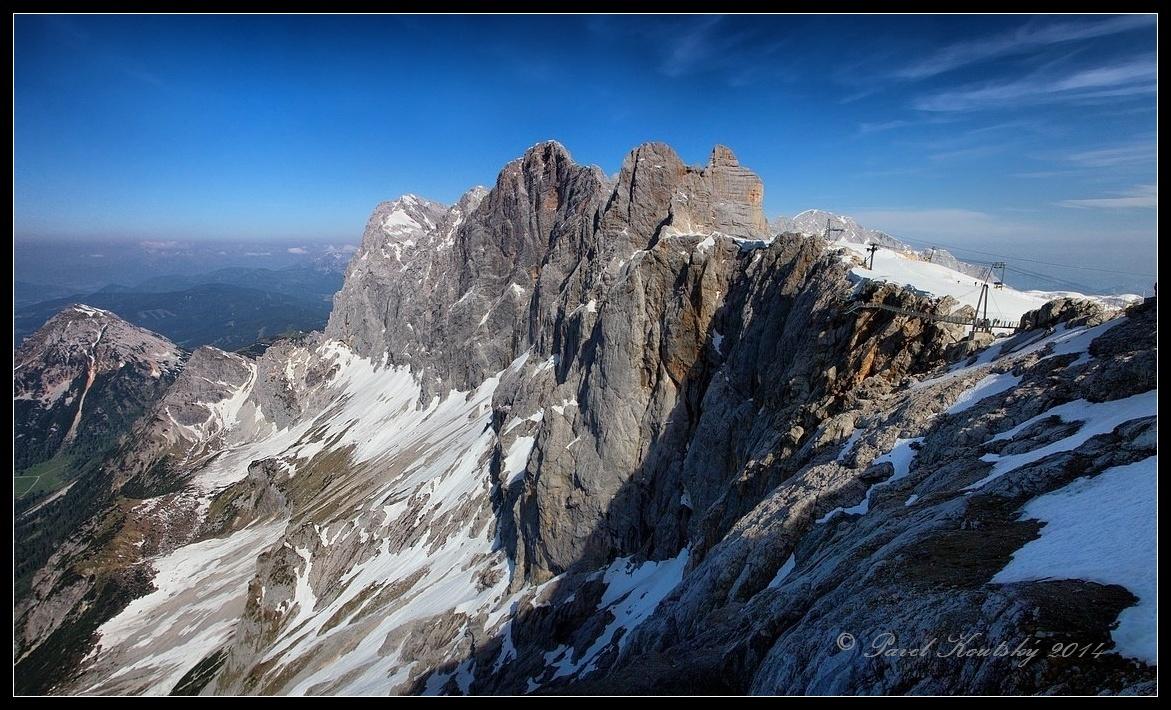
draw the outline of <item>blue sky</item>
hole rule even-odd
[[[1156,19],[1152,16],[795,16],[747,17],[692,16],[478,17],[396,16],[19,16],[15,18],[15,238],[292,239],[355,240],[373,204],[409,191],[449,203],[473,184],[492,184],[500,167],[539,140],[558,139],[579,160],[615,173],[627,151],[646,140],[668,141],[688,162],[701,163],[715,143],[727,144],[764,179],[769,217],[816,207],[853,215],[864,224],[912,239],[1141,274],[1154,274],[1157,208],[1156,131]],[[1069,280],[1092,285],[1151,280],[1070,270]]]

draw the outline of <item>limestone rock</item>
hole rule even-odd
[[[1104,321],[1107,317],[1107,310],[1099,303],[1089,299],[1063,297],[1048,302],[1039,309],[1025,313],[1022,317],[1021,324],[1023,330],[1053,327],[1060,323],[1066,323],[1071,326],[1080,325],[1095,325]]]

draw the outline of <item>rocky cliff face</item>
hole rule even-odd
[[[686,166],[668,146],[649,143],[630,152],[613,184],[550,141],[505,166],[492,190],[472,190],[451,208],[408,196],[376,208],[324,335],[271,347],[256,361],[202,350],[138,429],[142,446],[129,446],[104,469],[116,494],[101,521],[114,533],[74,537],[44,569],[23,622],[22,658],[41,659],[65,631],[88,653],[47,686],[58,692],[214,694],[636,692],[1113,692],[1151,688],[1154,662],[1128,632],[1153,601],[1144,583],[1119,570],[1071,571],[1063,584],[1031,582],[1028,544],[1048,544],[1029,504],[1085,480],[1144,487],[1154,452],[1154,309],[1111,320],[1076,306],[1055,306],[1027,320],[1035,329],[981,351],[962,327],[906,313],[949,313],[955,304],[890,284],[856,281],[851,254],[800,234],[769,238],[761,209],[762,184],[721,146],[703,167]],[[1018,672],[999,659],[869,657],[834,644],[843,631],[865,644],[894,626],[903,639],[972,627],[996,639],[1077,639],[1105,645],[1098,656],[1042,658]],[[112,558],[138,581],[81,623],[78,600],[102,573],[78,561]],[[849,308],[850,303],[883,304],[903,311]]]
[[[1122,610],[1134,604],[1143,584],[1119,585],[1128,573],[1098,559],[1096,575],[1078,568],[1077,555],[1120,555],[1133,544],[1152,552],[1155,445],[1154,309],[1149,306],[1089,330],[1068,326],[1025,333],[997,347],[999,357],[974,359],[857,406],[854,433],[766,494],[687,575],[629,642],[607,674],[572,688],[578,692],[623,688],[643,692],[724,691],[774,694],[1035,693],[1147,692],[1152,686],[1153,644],[1133,640],[1148,633]],[[1134,497],[1137,508],[1111,497],[1106,503],[1081,499],[1048,520],[1033,501],[1065,502],[1089,485],[1101,485],[1094,495]],[[1089,529],[1102,538],[1074,542],[1060,554],[1062,544]],[[1140,510],[1150,517],[1120,522]],[[1115,520],[1099,528],[1095,515]],[[1103,650],[1127,647],[1124,657]]]

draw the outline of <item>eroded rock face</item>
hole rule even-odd
[[[379,206],[368,224],[362,246],[351,263],[345,287],[338,293],[326,335],[349,343],[358,353],[408,365],[421,374],[427,395],[468,388],[499,371],[533,343],[548,350],[558,330],[558,318],[614,279],[619,265],[652,244],[668,226],[676,234],[722,233],[752,239],[768,235],[762,209],[763,189],[759,179],[739,163],[729,149],[717,146],[706,168],[687,167],[667,145],[650,143],[632,151],[625,161],[616,186],[610,186],[597,168],[576,165],[562,145],[547,141],[506,166],[491,191],[475,188],[450,209],[410,196]]]
[[[529,308],[537,278],[550,250],[568,241],[561,253],[575,253],[582,234],[591,224],[604,180],[599,170],[575,165],[563,147],[553,141],[535,147],[505,167],[491,192],[476,187],[450,209],[426,202],[430,214],[411,218],[412,196],[382,206],[369,223],[362,245],[351,263],[345,287],[338,293],[326,336],[346,342],[361,354],[412,367],[424,384],[425,395],[472,387],[506,366],[526,346],[533,328]]]
[[[535,456],[548,462],[549,472],[533,471],[537,490],[503,504],[517,510],[507,527],[573,529],[572,536],[548,535],[534,572],[544,576],[584,557],[593,563],[616,551],[636,547],[641,503],[635,509],[607,511],[615,494],[643,464],[661,425],[683,398],[701,396],[713,320],[752,254],[735,240],[767,237],[760,179],[742,166],[729,149],[718,145],[704,168],[687,167],[669,146],[652,142],[631,151],[612,187],[596,168],[577,167],[559,144],[545,142],[504,168],[494,189],[484,196],[474,192],[446,216],[415,214],[413,198],[381,206],[372,218],[326,333],[393,364],[407,364],[420,374],[425,396],[474,386],[527,351],[543,354],[525,366],[533,369],[552,357],[560,363],[552,371],[558,396],[595,421],[576,421],[563,433],[552,422],[544,425]],[[498,399],[511,407],[536,411],[551,392],[539,385],[531,402],[505,388]],[[567,455],[541,454],[548,447],[563,447],[576,439],[581,448]],[[663,550],[681,542],[677,522],[664,534]],[[657,461],[639,476],[644,485],[655,481]],[[552,510],[576,509],[567,520],[549,520]],[[602,519],[612,519],[614,530],[590,532]],[[519,554],[535,550],[532,533]],[[680,416],[676,438],[691,426]],[[661,441],[656,446],[663,451],[681,442]],[[658,515],[678,516],[677,505]],[[678,498],[681,486],[673,483],[671,497]]]
[[[759,495],[788,474],[777,472],[763,479],[749,473],[758,459],[781,460],[787,473],[799,469],[807,453],[800,453],[822,422],[858,400],[887,390],[905,374],[932,366],[959,337],[954,329],[899,317],[843,317],[841,303],[850,295],[843,264],[814,241],[793,236],[779,238],[766,248],[746,249],[732,238],[679,237],[665,239],[633,258],[600,306],[577,309],[562,340],[570,347],[553,355],[556,368],[531,358],[524,372],[549,384],[541,390],[523,377],[504,382],[497,396],[501,411],[521,420],[541,411],[542,421],[524,481],[505,494],[513,515],[503,525],[519,527],[518,562],[537,581],[565,571],[575,564],[592,568],[615,556],[641,551],[656,557],[671,556],[687,543],[701,549],[720,537]],[[887,286],[869,296],[911,308],[925,306]],[[502,439],[502,456],[510,444],[507,436]]]
[[[1102,325],[1085,358],[1053,354],[1054,333],[1029,331],[1000,344],[1005,355],[987,362],[912,378],[873,397],[852,399],[846,412],[827,418],[802,453],[809,455],[793,474],[781,473],[794,457],[767,457],[743,467],[757,476],[778,478],[709,548],[692,539],[686,572],[645,621],[609,650],[590,656],[598,615],[604,624],[617,620],[592,601],[583,610],[577,601],[597,575],[561,575],[545,605],[514,617],[508,635],[519,661],[483,684],[479,692],[518,692],[535,680],[543,692],[592,693],[917,694],[988,693],[1150,693],[1155,667],[1109,651],[1075,661],[1051,650],[1083,642],[1099,650],[1114,649],[1113,620],[1138,600],[1122,586],[1071,579],[1000,583],[995,578],[1023,545],[1037,538],[1043,525],[1020,512],[1027,502],[1081,480],[1156,457],[1153,380],[1137,393],[1119,391],[1099,404],[1146,401],[1084,441],[1077,438],[1094,414],[1064,407],[1095,396],[1102,375],[1153,353],[1154,314],[1151,308]],[[1015,386],[959,406],[960,397],[989,377],[1020,378]],[[1053,452],[992,478],[992,461],[1040,450]],[[557,667],[580,660],[585,672],[564,675]],[[923,649],[914,655],[881,654],[879,648]],[[1019,655],[976,653],[1004,645]],[[838,645],[843,632],[851,635],[849,648]],[[558,662],[533,663],[542,653]],[[571,647],[563,660],[554,650]]]
[[[770,233],[762,211],[763,185],[758,177],[740,164],[731,149],[716,145],[706,166],[699,168],[685,165],[673,149],[663,143],[648,143],[632,151],[623,162],[617,185],[609,198],[602,226],[604,231],[621,233],[635,240],[656,239],[666,227],[676,234],[706,234],[714,231],[739,237],[764,238]]]

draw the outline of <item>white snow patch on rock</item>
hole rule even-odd
[[[984,455],[981,460],[994,463],[992,470],[982,479],[968,486],[964,490],[973,491],[1009,472],[1058,452],[1074,450],[1093,437],[1113,431],[1116,427],[1128,421],[1157,414],[1157,389],[1122,399],[1098,403],[1092,403],[1082,398],[1050,409],[994,437],[991,441],[1010,439],[1033,423],[1052,416],[1058,416],[1065,422],[1081,421],[1085,423],[1078,431],[1064,438],[1028,452],[1003,456],[992,453]]]
[[[967,410],[983,400],[1006,391],[1015,387],[1020,383],[1021,377],[1015,376],[1010,373],[999,373],[985,376],[971,388],[963,392],[946,411],[947,414],[956,414]]]
[[[774,588],[779,587],[792,571],[795,567],[795,555],[791,555],[781,567],[768,585],[768,588]]]
[[[892,484],[908,475],[913,461],[918,452],[911,445],[923,441],[922,437],[909,439],[898,438],[891,451],[875,459],[871,465],[887,462],[893,464],[894,472],[891,477],[870,487],[862,501],[856,505],[848,508],[839,507],[834,509],[816,521],[818,523],[826,523],[839,513],[855,515],[864,515],[869,511],[871,497],[876,489]]]
[[[1033,499],[1022,508],[1023,517],[1045,522],[1039,537],[1020,548],[1005,567],[992,578],[995,583],[1061,579],[1079,579],[1106,584],[1120,584],[1139,598],[1137,604],[1120,612],[1117,628],[1111,633],[1117,649],[1123,655],[1157,665],[1157,455],[1138,462],[1108,469],[1093,477],[1082,477],[1057,490]]]
[[[523,476],[529,456],[535,443],[535,436],[522,436],[517,438],[510,446],[503,462],[503,470],[506,485],[510,485]]]

